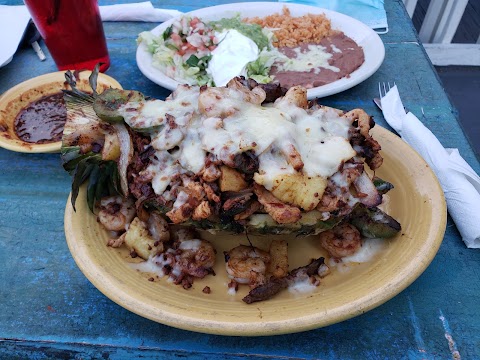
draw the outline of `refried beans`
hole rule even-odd
[[[362,65],[365,59],[363,49],[352,39],[341,32],[335,32],[335,33],[323,39],[317,44],[301,44],[295,48],[287,47],[282,47],[278,49],[280,53],[294,60],[292,66],[285,66],[282,62],[274,63],[270,72],[274,77],[274,82],[280,83],[284,87],[288,88],[297,85],[301,85],[307,88],[311,88],[331,83],[344,77],[347,77]],[[326,61],[325,64],[318,64],[320,58]],[[295,62],[302,62],[302,64],[295,64]]]

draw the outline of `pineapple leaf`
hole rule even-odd
[[[64,164],[64,168],[71,173],[73,178],[72,185],[72,193],[71,202],[74,209],[80,186],[86,181],[88,181],[87,194],[87,203],[91,211],[94,212],[94,208],[95,202],[105,196],[111,196],[121,194],[118,184],[119,182],[116,162],[112,161],[106,161],[102,160],[100,155],[91,152],[86,154],[80,155],[69,162]]]
[[[108,179],[109,175],[106,170],[105,166],[101,166],[100,175],[97,182],[95,192],[95,199],[100,199],[105,196],[109,196],[108,189]]]
[[[121,187],[120,184],[120,177],[117,166],[112,166],[113,170],[112,171],[112,182],[113,186],[117,193],[122,193]]]
[[[63,168],[71,174],[74,169],[75,171],[76,164],[81,160],[80,158],[77,162],[76,160],[79,156],[80,148],[77,146],[63,146],[62,144],[61,151],[61,159]],[[72,162],[75,160],[75,163]]]
[[[92,213],[94,212],[95,196],[95,191],[97,183],[99,178],[100,172],[100,168],[97,166],[95,166],[92,171],[90,175],[89,182],[87,188],[87,203],[89,208]]]
[[[80,90],[76,87],[76,75],[69,70],[65,74],[65,78],[67,83],[68,83],[72,90],[63,90],[65,96],[67,101],[82,101],[90,103],[94,102],[94,96],[90,94],[84,92]],[[98,75],[98,70],[94,78],[91,76],[92,80],[95,79]],[[96,86],[91,88],[96,90]],[[93,75],[96,69],[94,69]],[[90,85],[92,84],[90,81]]]
[[[111,180],[107,182],[108,189],[110,194],[117,193],[121,193],[121,192],[118,186],[118,173],[116,163],[112,162],[110,162],[105,165],[105,169],[106,173],[111,174],[110,179],[111,177]]]
[[[61,156],[62,160],[62,164],[65,170],[69,172],[72,176],[76,169],[77,165],[82,161],[89,158],[89,162],[93,163],[102,161],[101,155],[97,153],[91,152],[86,153],[82,155],[79,147],[63,147],[62,150],[62,154]]]
[[[66,82],[70,85],[71,90],[64,90],[64,98],[67,110],[67,121],[64,128],[61,153],[62,165],[72,176],[72,194],[71,201],[74,209],[80,186],[87,181],[87,203],[90,210],[94,213],[96,202],[106,196],[113,196],[121,194],[128,195],[128,187],[126,179],[127,173],[126,169],[131,156],[131,140],[128,132],[123,124],[108,125],[98,117],[93,107],[93,103],[98,96],[97,85],[99,66],[96,66],[89,78],[89,84],[92,90],[91,94],[77,89],[78,73],[67,71],[65,75]],[[102,151],[107,133],[111,134],[115,133],[119,140],[121,149],[119,158],[115,160],[107,156],[103,159],[104,155]]]
[[[81,184],[86,181],[95,165],[94,163],[88,161],[88,159],[82,159],[78,164],[73,172],[72,193],[71,199],[74,210],[76,210],[75,207],[76,198],[77,198]]]
[[[100,63],[97,63],[94,69],[90,75],[89,77],[89,81],[90,87],[91,87],[93,92],[93,96],[96,96],[97,94],[97,90],[96,92],[97,86],[97,80],[99,72],[100,67]]]

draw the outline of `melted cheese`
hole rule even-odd
[[[183,168],[196,174],[200,172],[203,168],[205,164],[206,153],[203,148],[201,140],[196,128],[192,128],[187,130],[186,134],[185,139],[182,144],[180,151],[179,162]]]
[[[288,291],[295,294],[301,294],[310,293],[314,291],[317,288],[318,284],[312,283],[310,279],[311,278],[306,277],[294,281],[291,285],[288,286]]]
[[[171,259],[167,258],[163,254],[156,256],[150,256],[148,260],[143,262],[137,263],[133,263],[129,264],[132,268],[137,270],[141,272],[151,273],[156,275],[161,278],[166,275],[164,270],[165,266],[171,265]]]
[[[261,154],[276,141],[289,137],[289,133],[294,131],[294,125],[285,114],[277,109],[263,107],[249,103],[245,103],[240,110],[236,112],[222,121],[222,126],[218,127],[218,118],[208,119],[205,122],[206,126],[203,132],[200,129],[204,148],[214,154],[220,159],[228,162],[228,156],[224,155],[236,154],[250,150],[254,150],[255,154]],[[225,103],[230,103],[230,99],[226,99]],[[219,106],[227,106],[221,103]]]
[[[302,50],[300,47],[294,48],[296,58],[290,59],[284,55],[280,57],[276,65],[279,71],[308,72],[311,70],[314,63],[316,69],[323,68],[331,70],[338,73],[340,69],[329,64],[328,60],[332,57],[331,53],[327,52],[325,46],[319,45],[309,44],[307,49]]]
[[[129,102],[122,106],[118,110],[119,114],[123,116],[125,121],[130,127],[140,129],[152,128],[166,124],[166,114],[173,116],[177,124],[186,124],[197,107],[198,101],[198,87],[193,87],[189,88],[181,85],[174,93],[173,97],[167,101],[157,100],[153,100],[142,102]]]
[[[186,204],[189,198],[188,194],[183,191],[180,191],[173,205],[173,209],[177,209]]]
[[[354,267],[360,263],[365,263],[369,262],[378,257],[380,253],[385,250],[387,245],[384,239],[374,238],[369,239],[364,239],[362,245],[358,251],[352,255],[346,257],[342,257],[340,261],[333,258],[329,258],[328,264],[330,268],[336,268],[337,271],[341,273],[347,273],[351,271]]]
[[[288,163],[284,156],[278,151],[270,149],[262,153],[259,157],[259,172],[254,175],[254,179],[257,183],[261,184],[266,188],[270,190],[275,186],[275,179],[281,178],[288,174],[294,174],[296,173],[292,166]]]
[[[254,180],[269,190],[281,200],[297,205],[306,210],[312,210],[320,199],[326,185],[326,179],[338,171],[339,165],[356,155],[348,140],[350,123],[337,112],[327,108],[305,110],[292,104],[290,99],[284,98],[267,107],[244,101],[251,96],[256,101],[261,102],[259,95],[230,88],[209,88],[198,98],[198,89],[184,89],[167,101],[161,102],[155,101],[141,109],[152,119],[166,119],[161,130],[151,130],[152,145],[156,151],[149,165],[142,175],[151,177],[153,188],[156,194],[161,195],[175,176],[187,173],[199,174],[204,169],[207,153],[212,154],[227,165],[232,166],[235,155],[251,150],[259,159],[259,171],[254,175]],[[293,167],[291,161],[292,150],[303,160],[303,168]],[[153,124],[146,120],[144,126]],[[174,117],[167,119],[167,114]]]
[[[373,238],[371,239],[365,239],[362,244],[361,248],[354,254],[350,256],[341,258],[343,263],[363,263],[371,261],[379,253],[386,247],[385,239]]]
[[[333,44],[330,44],[331,49],[336,53],[342,53],[342,51],[338,48],[332,43]]]
[[[164,192],[174,176],[185,173],[186,171],[178,162],[176,156],[175,156],[178,152],[173,155],[166,151],[157,152],[151,160],[151,161],[146,170],[140,173],[141,177],[142,176],[150,177],[152,182],[152,188],[156,194],[161,194]]]
[[[198,251],[200,248],[201,244],[201,240],[195,239],[191,240],[185,240],[180,243],[179,248],[179,249],[183,250],[187,250]]]
[[[300,151],[303,154],[302,158],[305,164],[304,170],[309,176],[319,175],[323,177],[328,177],[337,171],[340,163],[349,159],[356,155],[356,153],[350,145],[347,139],[339,137],[332,137],[328,136],[324,140],[313,142],[304,141],[306,143],[301,144]]]

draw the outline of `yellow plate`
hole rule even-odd
[[[205,234],[217,249],[216,275],[195,282],[192,288],[187,290],[167,282],[166,278],[148,281],[151,275],[135,271],[130,264],[136,260],[130,258],[126,249],[114,249],[106,246],[108,235],[96,221],[96,217],[90,213],[86,204],[85,186],[81,190],[77,200],[77,213],[74,212],[68,199],[65,215],[65,232],[69,248],[78,266],[90,281],[109,298],[126,309],[157,322],[184,329],[207,333],[229,335],[271,335],[302,331],[329,325],[361,314],[387,301],[411,284],[427,267],[434,257],[442,241],[446,224],[446,206],[441,188],[433,172],[418,154],[397,136],[377,126],[373,130],[373,135],[381,145],[385,163],[376,174],[397,186],[385,196],[384,209],[402,224],[402,232],[394,238],[385,241],[385,247],[372,261],[362,264],[353,264],[347,268],[333,270],[312,293],[298,294],[284,291],[268,301],[248,305],[240,301],[249,289],[242,289],[235,295],[228,295],[223,252],[241,243],[248,244],[244,236],[218,235]],[[319,246],[316,237],[289,238],[289,256],[291,268],[304,265],[311,259],[325,254]],[[267,249],[272,236],[260,237],[250,237],[254,244]],[[212,289],[210,294],[203,293],[202,289],[207,285]]]
[[[45,96],[61,92],[62,89],[71,89],[65,82],[65,71],[58,72],[50,73],[33,78],[19,84],[8,90],[0,96],[0,147],[17,152],[32,153],[44,153],[59,152],[61,147],[61,141],[51,143],[39,144],[25,142],[18,138],[15,132],[14,125],[15,119],[20,111],[29,104]],[[121,89],[121,85],[114,79],[107,75],[100,73],[98,77],[98,87],[97,91],[100,92],[110,87]],[[91,89],[88,83],[88,78],[91,73],[90,71],[82,71],[77,82],[78,89],[87,91]]]

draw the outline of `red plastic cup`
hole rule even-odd
[[[97,63],[103,63],[100,67],[100,71],[105,72],[110,65],[110,60],[97,0],[24,0],[35,24],[46,44],[59,70],[92,70]]]

